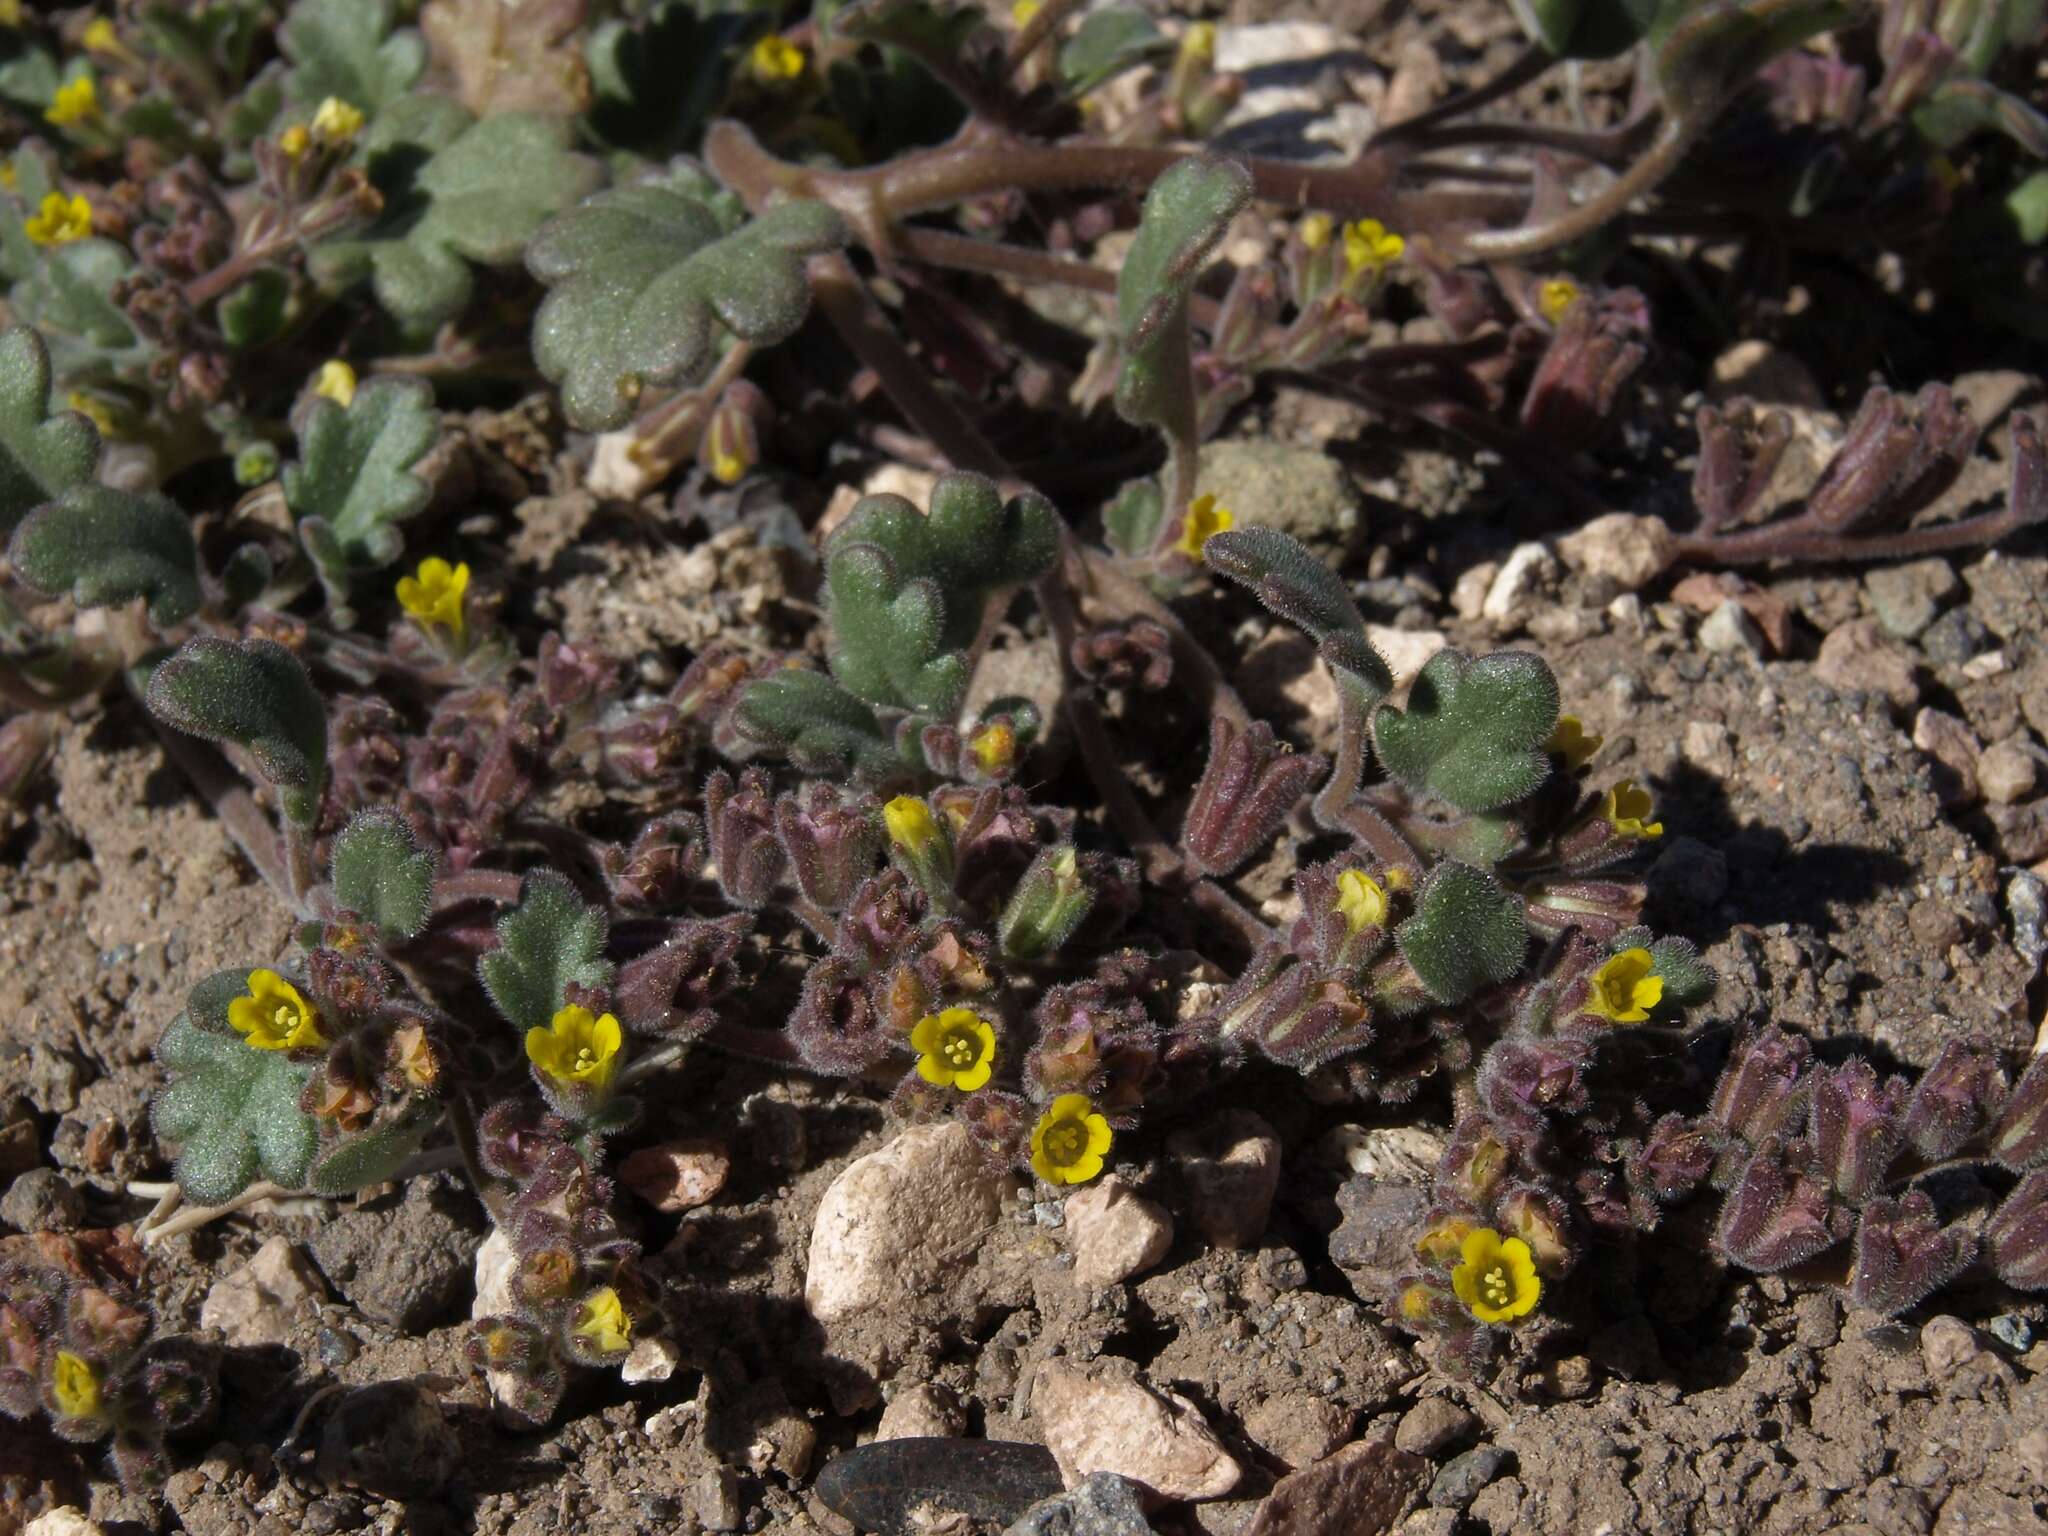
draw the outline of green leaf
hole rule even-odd
[[[1363,620],[1344,583],[1316,555],[1291,536],[1272,529],[1253,527],[1212,535],[1203,545],[1204,560],[1217,572],[1249,588],[1266,608],[1302,628],[1316,643],[1327,664],[1356,680],[1353,688],[1367,709],[1392,688],[1392,672],[1366,636]]]
[[[1374,739],[1381,763],[1410,790],[1432,793],[1468,812],[1489,812],[1518,801],[1537,790],[1549,773],[1549,758],[1543,747],[1558,722],[1559,697],[1555,678],[1546,663],[1532,653],[1501,652],[1473,660],[1453,650],[1442,650],[1425,662],[1410,692],[1405,712],[1385,704],[1374,714]]]
[[[197,550],[187,515],[174,503],[156,494],[136,494],[97,484],[81,484],[31,512],[15,530],[7,551],[12,565],[28,584],[46,593],[70,593],[81,608],[102,607],[145,597],[151,622],[164,629],[197,612],[202,599]]]
[[[843,246],[850,236],[840,215],[819,202],[789,202],[727,234],[712,205],[669,184],[652,182],[603,192],[545,225],[525,254],[529,268],[550,290],[535,319],[534,353],[543,374],[561,387],[566,415],[585,429],[611,429],[627,421],[644,386],[693,376],[712,359],[714,319],[737,337],[764,346],[794,335],[807,313],[810,295],[804,258]]]
[[[1057,556],[1060,522],[1049,502],[1031,492],[1005,502],[995,484],[977,475],[943,475],[933,488],[929,517],[901,496],[879,495],[862,498],[826,545],[829,662],[837,680],[866,702],[949,718],[957,711],[969,679],[968,650],[980,630],[987,605],[1000,591],[1037,579]]]
[[[295,100],[312,106],[334,96],[375,118],[384,108],[406,97],[420,78],[427,60],[424,40],[412,30],[394,31],[397,0],[297,0],[278,30],[278,46],[294,66],[286,76],[285,90]]]
[[[193,1009],[178,1016],[159,1042],[156,1056],[173,1080],[155,1096],[151,1109],[154,1131],[165,1141],[182,1144],[174,1165],[174,1177],[187,1198],[197,1204],[223,1204],[244,1189],[259,1174],[286,1188],[303,1188],[318,1138],[317,1122],[299,1108],[298,1099],[313,1066],[294,1063],[282,1052],[256,1050],[224,1027],[225,997],[219,1000],[220,1028],[203,1027],[193,1016],[202,1012],[200,990],[195,988]],[[200,985],[217,991],[232,976],[232,996],[245,991],[247,970],[219,973]]]
[[[303,826],[316,820],[325,779],[327,726],[325,708],[302,662],[278,644],[262,639],[237,642],[204,635],[186,642],[177,653],[158,665],[147,686],[144,700],[151,713],[171,727],[215,742],[232,742],[247,751],[268,780],[279,787],[283,810]]]
[[[1237,213],[1251,200],[1250,172],[1234,161],[1199,156],[1179,162],[1161,175],[1148,192],[1137,233],[1119,271],[1116,308],[1125,358],[1114,396],[1119,413],[1134,423],[1152,425],[1192,444],[1195,434],[1195,408],[1188,337],[1187,304],[1192,285]]]
[[[585,50],[595,99],[586,121],[603,142],[656,159],[693,147],[716,108],[731,73],[730,52],[755,22],[740,12],[719,12],[700,17],[690,0],[660,0],[641,21],[606,20],[592,27]]]
[[[39,334],[28,326],[15,326],[0,334],[0,534],[10,531],[32,508],[92,479],[100,451],[99,437],[88,419],[73,411],[52,409],[50,355]]]
[[[2048,242],[2048,171],[2036,171],[2027,177],[2005,196],[2004,206],[2016,229],[2021,243],[2032,246]]]
[[[300,461],[285,468],[282,479],[286,500],[299,524],[301,538],[330,592],[338,599],[345,596],[350,576],[386,567],[402,553],[402,540],[397,525],[419,513],[429,502],[432,487],[410,470],[433,448],[439,431],[429,386],[418,380],[377,378],[360,386],[346,409],[332,400],[315,399],[305,414],[299,434]]]
[[[440,1118],[440,1107],[434,1104],[413,1105],[396,1116],[361,1133],[343,1139],[317,1158],[305,1178],[305,1186],[315,1194],[333,1197],[343,1195],[393,1178],[416,1152]]]
[[[100,351],[121,351],[134,345],[136,338],[125,316],[110,298],[115,285],[132,270],[133,263],[127,252],[113,241],[91,237],[45,250],[38,269],[14,289],[10,297],[18,316],[45,332],[75,338]]]
[[[1935,87],[1913,111],[1913,124],[1938,150],[1954,150],[1981,131],[2000,132],[2036,159],[2048,158],[2048,119],[2020,98],[1980,80],[1954,79]]]
[[[1106,541],[1119,553],[1133,557],[1149,554],[1157,544],[1165,513],[1163,494],[1156,480],[1142,479],[1126,483],[1102,512]]]
[[[369,276],[380,304],[405,327],[422,332],[459,315],[474,288],[469,263],[493,267],[512,266],[545,220],[589,191],[602,177],[597,163],[568,149],[570,125],[556,118],[511,112],[476,123],[460,106],[441,97],[409,97],[379,116],[366,133],[359,156],[385,203],[384,212],[366,234],[325,242],[312,251],[311,270],[320,283],[332,290]]]
[[[1067,94],[1078,97],[1094,90],[1125,71],[1170,55],[1174,47],[1145,12],[1132,8],[1116,7],[1090,11],[1074,35],[1058,50],[1058,73]]]
[[[1394,930],[1398,948],[1433,996],[1442,1004],[1457,1004],[1485,985],[1502,983],[1515,975],[1522,965],[1527,945],[1527,931],[1519,901],[1490,874],[1453,860],[1444,860],[1431,871],[1418,891],[1415,912]]]
[[[223,334],[231,346],[244,349],[263,345],[282,334],[286,323],[290,281],[283,272],[272,268],[262,268],[221,298],[217,311]]]
[[[387,939],[413,937],[425,927],[431,908],[434,873],[434,858],[418,848],[408,827],[396,811],[379,808],[360,812],[335,839],[332,854],[332,873],[335,899],[343,909],[355,912],[374,924]]]
[[[1681,1008],[1701,1005],[1711,997],[1716,985],[1716,974],[1705,962],[1694,944],[1683,938],[1668,937],[1648,940],[1646,945],[1653,959],[1653,973],[1665,981],[1664,1003]],[[1634,946],[1617,941],[1610,946],[1611,953]]]
[[[1559,59],[1593,60],[1609,58],[1632,47],[1648,33],[1660,8],[1660,0],[1519,0],[1516,8],[1526,31]]]
[[[1855,13],[1849,0],[1662,0],[1647,39],[1655,77],[1670,110],[1683,114],[1717,110],[1730,93],[1748,82],[1772,58],[1848,21]]]
[[[481,957],[478,974],[498,1011],[519,1030],[547,1027],[562,1005],[569,982],[595,988],[608,983],[614,969],[602,956],[607,924],[602,910],[584,903],[572,884],[557,872],[543,870],[528,877],[519,907],[501,918],[497,926],[500,948]]]
[[[747,685],[736,706],[732,721],[743,737],[781,753],[806,774],[838,778],[857,775],[866,780],[886,779],[903,768],[885,731],[870,708],[828,676],[808,670],[787,669]]]

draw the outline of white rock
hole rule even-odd
[[[620,1369],[621,1380],[627,1384],[667,1381],[681,1364],[680,1355],[673,1343],[665,1338],[645,1335],[635,1339]]]
[[[1393,674],[1395,687],[1400,688],[1411,682],[1428,660],[1449,644],[1446,636],[1435,630],[1404,630],[1369,623],[1366,627],[1368,639],[1387,662]]]
[[[1378,1127],[1369,1129],[1352,1124],[1339,1124],[1323,1137],[1320,1150],[1325,1158],[1373,1179],[1426,1184],[1433,1181],[1445,1151],[1446,1141],[1442,1134],[1419,1127]]]
[[[1031,1389],[1031,1411],[1070,1489],[1095,1472],[1111,1472],[1140,1483],[1167,1500],[1202,1500],[1223,1497],[1241,1480],[1242,1469],[1205,1422],[1195,1405],[1174,1393],[1158,1394],[1133,1379],[1096,1378],[1066,1361],[1054,1359],[1041,1364]]]
[[[962,1123],[910,1127],[885,1147],[849,1165],[829,1187],[818,1209],[810,1245],[805,1285],[806,1305],[815,1318],[828,1323],[935,1287],[973,1255],[977,1235],[998,1219],[1005,1176],[989,1169]]]
[[[636,500],[653,489],[658,481],[636,453],[641,438],[631,427],[599,435],[595,441],[591,466],[584,482],[589,490],[606,499]]]
[[[1746,654],[1759,660],[1765,655],[1765,642],[1760,630],[1737,599],[1729,598],[1722,602],[1701,625],[1697,639],[1702,649],[1712,653],[1727,654]]]
[[[966,1424],[966,1417],[956,1397],[943,1386],[928,1382],[914,1384],[897,1392],[885,1407],[875,1435],[876,1440],[931,1437],[953,1437],[961,1434]]]
[[[494,1228],[477,1251],[474,1268],[475,1296],[472,1307],[472,1320],[514,1313],[518,1307],[512,1291],[512,1281],[517,1262],[517,1255],[511,1240],[501,1229]],[[502,1405],[515,1397],[519,1387],[517,1374],[501,1369],[487,1368],[484,1373],[487,1386],[495,1403]]]
[[[1481,616],[1497,624],[1509,624],[1520,619],[1557,577],[1557,561],[1549,550],[1539,543],[1529,542],[1517,546],[1499,569],[1482,604]]]
[[[1476,621],[1482,616],[1487,596],[1500,570],[1499,562],[1485,561],[1464,570],[1453,587],[1450,600],[1455,613],[1463,620]]]
[[[1977,779],[1985,797],[1997,804],[2008,805],[2027,799],[2035,791],[2040,769],[2023,736],[2016,739],[2003,740],[1985,749],[1977,763]]]
[[[216,1281],[209,1290],[200,1311],[201,1327],[219,1329],[230,1346],[242,1347],[282,1344],[291,1336],[295,1322],[327,1296],[318,1275],[289,1239],[279,1235],[269,1238],[243,1267]]]
[[[1643,586],[1667,569],[1673,556],[1676,538],[1662,520],[1618,512],[1599,517],[1557,540],[1557,552],[1569,569],[1589,576],[1609,578],[1627,592]]]
[[[22,1532],[22,1536],[104,1536],[104,1528],[76,1507],[67,1505],[50,1509],[29,1522]]]
[[[1077,1283],[1093,1290],[1114,1285],[1155,1265],[1171,1247],[1174,1231],[1171,1215],[1161,1205],[1140,1196],[1112,1173],[1068,1195],[1064,1208],[1064,1226],[1074,1258],[1073,1276]]]

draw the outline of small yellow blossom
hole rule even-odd
[[[21,0],[0,0],[0,24],[9,27],[18,27],[21,21]]]
[[[115,27],[109,19],[103,17],[94,19],[86,28],[81,37],[82,44],[88,51],[109,54],[116,54],[122,51]]]
[[[112,438],[118,436],[115,419],[111,410],[101,401],[83,391],[73,390],[66,393],[66,403],[68,407],[89,419],[103,438]]]
[[[356,373],[348,363],[339,359],[331,359],[320,366],[313,379],[313,391],[317,396],[330,400],[344,408],[351,405],[356,394],[358,382]]]
[[[18,173],[11,157],[0,159],[0,188],[10,192],[18,189]]]
[[[1015,729],[1009,724],[1000,720],[983,727],[970,738],[969,749],[986,774],[993,775],[1007,771],[1015,764],[1017,744]]]
[[[227,1022],[254,1048],[262,1050],[317,1049],[328,1044],[320,1030],[318,1014],[291,983],[270,969],[255,969],[247,976],[247,995],[229,1001]]]
[[[922,855],[939,835],[937,824],[927,803],[917,797],[899,795],[887,803],[883,809],[885,827],[891,842],[914,857]]]
[[[471,574],[466,562],[453,565],[439,557],[429,557],[421,562],[416,575],[400,578],[396,585],[396,596],[404,611],[424,629],[446,628],[459,640],[465,632],[464,601]]]
[[[584,1084],[600,1090],[610,1081],[624,1040],[619,1022],[610,1012],[598,1017],[580,1005],[569,1005],[555,1013],[550,1027],[529,1029],[525,1050],[530,1061],[544,1074],[562,1084]]]
[[[910,1045],[920,1053],[916,1071],[927,1083],[971,1092],[985,1085],[992,1074],[996,1053],[995,1033],[990,1023],[968,1008],[955,1007],[921,1018],[911,1032]]]
[[[608,1286],[596,1290],[581,1303],[573,1330],[579,1336],[588,1340],[598,1352],[609,1355],[624,1352],[631,1344],[632,1321],[615,1289]]]
[[[1401,257],[1405,250],[1405,241],[1400,235],[1388,232],[1378,220],[1366,219],[1345,225],[1343,236],[1347,272],[1354,276],[1363,272],[1376,276]]]
[[[1042,8],[1041,0],[1014,0],[1010,13],[1011,21],[1014,28],[1021,31],[1030,25],[1036,19]]]
[[[1601,811],[1618,837],[1624,840],[1652,840],[1662,836],[1664,830],[1662,822],[1649,822],[1645,819],[1653,814],[1654,804],[1649,792],[1636,786],[1633,780],[1623,779],[1606,792]]]
[[[1318,212],[1310,214],[1303,218],[1298,227],[1298,232],[1305,247],[1312,251],[1319,251],[1328,245],[1335,231],[1335,223],[1330,215]]]
[[[311,146],[311,135],[305,124],[292,124],[281,133],[278,140],[279,149],[289,161],[296,163],[305,157]]]
[[[1592,975],[1584,1010],[1614,1023],[1643,1022],[1662,999],[1664,979],[1652,973],[1655,962],[1648,948],[1636,947],[1617,953]]]
[[[1208,62],[1213,61],[1216,47],[1217,29],[1213,22],[1197,22],[1187,28],[1180,41],[1179,52],[1183,58],[1193,61]]]
[[[1539,290],[1538,307],[1545,319],[1554,325],[1561,321],[1565,314],[1581,296],[1581,289],[1571,279],[1559,278],[1545,281]]]
[[[60,1414],[67,1418],[89,1419],[98,1416],[102,1405],[102,1390],[98,1372],[87,1360],[70,1350],[59,1350],[56,1355],[52,1375],[52,1395]]]
[[[1344,870],[1336,880],[1338,910],[1345,920],[1350,933],[1355,936],[1367,928],[1384,924],[1388,909],[1388,895],[1378,882],[1360,870]]]
[[[1402,1316],[1408,1321],[1419,1322],[1427,1318],[1432,1309],[1433,1295],[1428,1285],[1418,1282],[1410,1285],[1402,1292],[1399,1305]]]
[[[1405,868],[1397,865],[1389,865],[1384,872],[1384,884],[1389,891],[1398,891],[1410,888],[1412,881],[1410,874]]]
[[[750,53],[750,67],[756,78],[765,84],[778,85],[795,81],[805,72],[806,58],[803,49],[779,33],[769,33],[755,42]]]
[[[68,198],[54,190],[43,197],[38,213],[25,220],[25,231],[34,244],[50,248],[88,237],[92,230],[92,209],[89,200],[81,193]]]
[[[1417,1240],[1416,1249],[1418,1256],[1423,1262],[1440,1267],[1460,1255],[1465,1240],[1474,1230],[1472,1223],[1453,1216],[1430,1228]]]
[[[1071,1185],[1088,1182],[1100,1173],[1114,1137],[1106,1118],[1096,1112],[1088,1096],[1068,1093],[1055,1098],[1038,1121],[1031,1138],[1031,1164],[1035,1172],[1050,1183]]]
[[[1204,546],[1210,537],[1234,527],[1234,514],[1226,507],[1219,505],[1213,495],[1203,494],[1195,497],[1190,504],[1183,522],[1181,535],[1172,548],[1192,559],[1199,560]]]
[[[1547,751],[1563,758],[1568,771],[1575,771],[1585,765],[1599,750],[1604,743],[1604,734],[1586,732],[1582,722],[1575,716],[1567,714],[1560,716],[1554,729],[1545,745]]]
[[[317,109],[311,123],[311,135],[325,147],[344,148],[351,144],[364,125],[365,119],[361,110],[340,98],[331,96],[324,99]]]
[[[45,120],[55,126],[65,127],[96,120],[100,113],[95,82],[91,74],[82,74],[58,89],[51,104],[44,113]]]
[[[1528,1245],[1519,1238],[1502,1239],[1498,1232],[1490,1228],[1479,1228],[1466,1235],[1461,1250],[1463,1262],[1452,1271],[1453,1291],[1479,1321],[1490,1324],[1510,1322],[1533,1311],[1542,1290]]]

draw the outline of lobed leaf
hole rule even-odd
[[[1125,419],[1192,439],[1194,409],[1186,317],[1188,296],[1204,263],[1223,238],[1233,217],[1251,200],[1250,172],[1232,160],[1197,156],[1180,162],[1161,174],[1148,193],[1137,232],[1119,272],[1117,293],[1118,323],[1125,356],[1115,393],[1116,406]]]
[[[1445,860],[1434,868],[1418,890],[1414,913],[1396,927],[1395,938],[1401,953],[1439,1003],[1457,1004],[1484,986],[1504,982],[1520,971],[1529,937],[1518,899],[1490,874],[1454,860]]]
[[[403,547],[397,525],[416,515],[430,502],[431,486],[410,470],[435,446],[439,425],[429,387],[418,380],[379,378],[363,383],[347,407],[325,398],[312,401],[299,430],[300,461],[285,468],[282,479],[286,500],[299,523],[301,538],[332,593],[345,593],[349,575],[376,570],[396,560]]]
[[[1560,702],[1555,678],[1546,663],[1530,652],[1499,652],[1475,660],[1445,649],[1426,661],[1411,689],[1405,710],[1383,704],[1374,715],[1373,731],[1378,757],[1389,773],[1413,791],[1432,793],[1467,812],[1498,810],[1535,792],[1550,772],[1544,745],[1557,723]]]
[[[389,105],[404,99],[418,81],[426,64],[426,46],[419,34],[409,30],[395,31],[397,0],[296,0],[278,30],[278,46],[293,66],[285,76],[285,90],[295,101],[315,105],[332,96],[374,118]]]
[[[870,708],[827,675],[803,669],[786,669],[748,685],[735,707],[733,723],[742,736],[785,755],[796,767],[809,774],[838,778],[885,779],[903,768],[889,737]]]
[[[306,1187],[318,1195],[341,1196],[386,1181],[397,1175],[441,1118],[438,1105],[414,1105],[394,1117],[337,1143],[313,1161],[305,1177]]]
[[[285,814],[302,825],[315,821],[325,780],[327,728],[325,708],[302,662],[291,652],[266,638],[238,642],[204,635],[187,641],[178,652],[157,666],[146,687],[145,704],[157,718],[176,729],[217,742],[230,742],[248,751],[265,777],[279,787]]]
[[[1171,56],[1174,46],[1145,12],[1131,7],[1114,6],[1090,11],[1076,31],[1060,48],[1056,59],[1060,81],[1068,95],[1078,97],[1096,89],[1127,70]]]
[[[602,956],[607,926],[602,911],[585,903],[564,875],[544,869],[528,877],[519,907],[502,917],[496,927],[501,947],[480,957],[478,972],[495,1007],[520,1031],[548,1026],[564,1002],[566,987],[572,982],[589,988],[607,984],[614,969]]]
[[[298,1099],[312,1067],[294,1063],[284,1053],[253,1049],[226,1026],[226,1003],[246,990],[249,967],[215,973],[194,988],[189,1009],[178,1016],[158,1043],[157,1058],[173,1080],[154,1097],[151,1108],[152,1125],[160,1138],[181,1145],[173,1175],[188,1199],[200,1204],[223,1204],[242,1190],[259,1174],[287,1188],[302,1188],[317,1142],[317,1123],[299,1108]]]
[[[93,479],[101,444],[90,422],[77,412],[52,408],[50,359],[46,344],[31,326],[14,326],[0,333],[0,533],[9,532],[31,509]]]
[[[202,599],[197,548],[186,513],[161,495],[131,493],[95,483],[78,484],[30,512],[14,531],[7,555],[17,573],[31,586],[47,594],[68,593],[83,608],[111,606],[143,597],[152,623],[165,629],[198,610]]]
[[[336,838],[332,850],[332,879],[337,903],[373,923],[388,938],[412,938],[424,928],[431,911],[434,874],[434,858],[418,848],[404,820],[393,810],[380,808],[360,812]]]

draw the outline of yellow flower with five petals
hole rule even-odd
[[[1628,841],[1657,839],[1663,835],[1663,823],[1646,820],[1654,813],[1654,802],[1650,794],[1629,779],[1622,779],[1608,790],[1603,798],[1602,813],[1618,838]]]
[[[332,401],[345,409],[352,404],[358,385],[358,378],[350,364],[340,359],[330,359],[317,370],[313,382],[313,392],[318,396]]]
[[[631,1345],[632,1321],[615,1289],[608,1286],[592,1292],[579,1306],[572,1331],[599,1353],[609,1355],[624,1353]]]
[[[100,1414],[103,1402],[103,1392],[99,1373],[89,1361],[69,1350],[58,1350],[53,1363],[51,1381],[51,1396],[61,1417],[73,1419],[93,1419]]]
[[[1664,979],[1654,974],[1654,958],[1647,948],[1635,947],[1616,954],[1595,971],[1591,978],[1584,1010],[1614,1023],[1635,1023],[1645,1021],[1663,997]]]
[[[1568,278],[1546,280],[1541,286],[1538,295],[1538,309],[1545,319],[1554,326],[1558,323],[1582,295],[1579,286]]]
[[[1604,735],[1586,731],[1581,720],[1573,715],[1565,714],[1559,717],[1556,725],[1545,744],[1545,750],[1564,759],[1567,771],[1575,771],[1586,764],[1599,750],[1604,743]]]
[[[25,232],[33,243],[46,247],[55,247],[85,238],[92,233],[92,206],[82,193],[68,197],[53,191],[43,197],[38,212],[25,221]]]
[[[1366,928],[1383,924],[1388,912],[1388,899],[1385,889],[1370,876],[1359,870],[1351,869],[1340,873],[1336,882],[1338,911],[1345,919],[1349,932],[1355,936]]]
[[[1071,1185],[1085,1183],[1101,1173],[1114,1136],[1106,1118],[1095,1110],[1091,1100],[1083,1094],[1064,1094],[1053,1099],[1032,1132],[1030,1158],[1033,1171],[1052,1184]]]
[[[1201,560],[1203,548],[1210,538],[1233,527],[1236,519],[1230,509],[1219,504],[1215,496],[1204,493],[1193,498],[1184,517],[1180,535],[1173,546],[1175,551],[1197,561]]]
[[[100,110],[94,78],[86,72],[58,88],[50,106],[44,111],[45,120],[54,126],[67,127],[95,121],[100,117]]]
[[[401,578],[394,589],[403,611],[424,629],[446,628],[459,641],[465,633],[464,601],[471,573],[466,562],[453,565],[439,557],[429,557],[421,562],[415,575]]]
[[[1401,257],[1405,250],[1405,240],[1400,235],[1390,232],[1378,220],[1366,219],[1347,224],[1342,231],[1347,273],[1354,277],[1363,273],[1376,277]]]
[[[588,1008],[571,1004],[556,1012],[549,1027],[530,1029],[526,1037],[526,1053],[531,1063],[545,1076],[564,1086],[583,1085],[600,1091],[609,1083],[622,1048],[623,1036],[619,1021],[611,1012],[595,1017]]]
[[[755,41],[749,56],[750,68],[756,79],[764,84],[774,86],[785,85],[801,77],[806,67],[806,57],[803,49],[780,33],[770,33]]]
[[[989,1082],[996,1056],[996,1038],[992,1024],[968,1008],[952,1007],[919,1019],[910,1036],[911,1047],[920,1053],[916,1071],[925,1082],[970,1093]]]
[[[317,1013],[293,985],[271,969],[261,968],[249,972],[246,995],[230,1001],[227,1012],[229,1025],[254,1049],[270,1051],[321,1048],[327,1044]]]
[[[1528,1245],[1520,1238],[1503,1239],[1493,1228],[1477,1228],[1464,1237],[1460,1263],[1451,1273],[1453,1292],[1481,1323],[1495,1324],[1513,1322],[1534,1310],[1542,1290]]]

